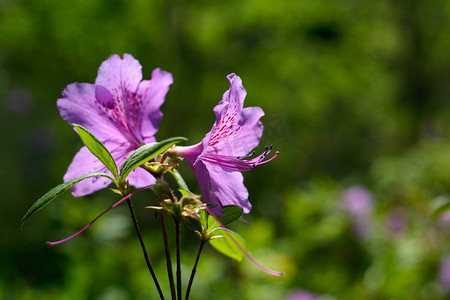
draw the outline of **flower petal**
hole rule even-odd
[[[112,55],[105,61],[101,65],[98,71],[98,75],[95,82],[96,85],[100,85],[104,87],[120,100],[124,101],[128,95],[128,93],[135,93],[142,78],[142,67],[138,61],[133,56],[125,53],[122,60],[119,55]]]
[[[207,146],[213,147],[218,143],[225,139],[237,131],[239,128],[238,124],[243,106],[243,104],[246,94],[246,92],[242,85],[241,78],[233,74],[227,76],[230,82],[230,89],[225,92],[221,102],[215,106],[214,111],[216,115],[216,121],[213,126],[211,132],[205,136],[203,142],[205,150]]]
[[[198,161],[195,165],[191,165],[192,170],[199,183],[200,189],[205,203],[210,204],[215,206],[210,209],[215,213],[222,215],[221,210],[222,212],[222,206],[221,202],[217,196],[214,192],[211,185],[211,179],[209,173],[209,171],[206,166],[202,161]]]
[[[159,124],[163,116],[160,110],[160,108],[164,101],[170,85],[173,83],[173,79],[172,74],[161,70],[158,68],[153,70],[151,80],[145,80],[140,83],[136,96],[138,102],[142,103],[140,110],[136,112],[137,116],[132,120],[136,120],[135,126],[145,143],[151,142],[149,139],[157,132]]]
[[[242,207],[245,213],[249,213],[252,206],[248,199],[248,192],[243,182],[243,175],[239,172],[229,172],[218,166],[211,164],[205,164],[206,168],[207,168],[210,180],[210,187],[211,191],[209,193],[211,203],[212,202],[218,202],[221,204],[215,211],[221,211],[222,206],[231,205],[236,205]],[[217,199],[211,199],[215,197]],[[202,194],[203,196],[203,189]]]
[[[127,178],[130,184],[136,188],[141,188],[146,186],[155,184],[156,183],[156,179],[147,171],[141,168],[137,168],[130,173]]]
[[[218,123],[220,119],[224,118],[226,113],[239,115],[243,106],[244,101],[247,93],[243,86],[241,78],[233,73],[227,76],[230,83],[230,89],[226,91],[223,95],[222,99],[219,103],[214,109],[216,115],[217,123]]]
[[[144,142],[135,123],[139,117],[143,103],[136,95],[137,90],[142,78],[142,68],[138,61],[132,56],[128,54],[124,54],[123,60],[117,55],[113,55],[103,62],[98,71],[98,75],[96,79],[96,90],[97,102],[111,121],[115,123],[124,136],[126,138],[137,147],[144,143]]]
[[[217,142],[213,147],[209,147],[207,151],[217,154],[233,156],[245,156],[260,143],[263,131],[263,124],[259,120],[264,114],[263,110],[259,107],[248,107],[242,109],[239,121],[238,122],[239,129],[233,131],[227,136]]]
[[[95,85],[84,83],[74,83],[67,86],[62,95],[64,97],[57,100],[57,106],[63,119],[70,124],[74,123],[81,125],[87,129],[102,141],[111,140],[120,141],[124,141],[124,137],[115,125],[95,102]]]

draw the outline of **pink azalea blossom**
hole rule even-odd
[[[246,92],[239,77],[234,74],[226,76],[230,82],[230,89],[224,93],[222,100],[214,109],[216,120],[211,130],[199,144],[186,147],[177,147],[172,150],[185,159],[190,165],[199,183],[202,195],[206,203],[215,205],[213,212],[220,213],[223,205],[236,205],[242,207],[245,214],[250,211],[251,205],[248,199],[248,192],[243,183],[243,177],[241,172],[250,170],[261,164],[268,162],[278,155],[278,151],[270,160],[264,160],[271,150],[267,147],[261,155],[251,159],[249,152],[259,144],[263,131],[263,126],[259,119],[265,114],[260,107],[251,107],[243,108]]]
[[[127,157],[135,150],[144,144],[156,141],[154,137],[163,116],[159,108],[164,101],[170,85],[173,81],[171,74],[159,69],[153,70],[151,80],[142,80],[141,64],[129,54],[124,54],[123,59],[117,55],[113,55],[103,62],[99,69],[95,84],[81,83],[75,83],[68,85],[62,94],[64,98],[58,99],[57,104],[62,118],[70,124],[77,124],[81,125],[94,134],[106,147],[111,153],[119,168]],[[85,146],[78,151],[64,176],[64,182],[90,172],[101,172],[110,173],[103,165]],[[78,197],[90,194],[109,185],[110,179],[97,177],[79,183],[72,188],[73,195]],[[156,179],[144,170],[139,168],[131,172],[127,178],[132,186],[139,188],[154,183]]]

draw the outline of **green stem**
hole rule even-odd
[[[191,273],[190,279],[188,284],[186,293],[185,300],[188,300],[189,298],[190,291],[193,281],[196,271],[199,259],[203,248],[206,242],[206,241],[202,239],[201,241],[197,255],[194,266]]]
[[[171,258],[168,239],[167,234],[165,219],[165,217],[164,213],[160,213],[161,219],[161,223],[163,234],[165,247],[166,257],[166,263],[171,292],[172,300],[176,300],[176,295],[175,290],[174,279],[173,275]]]
[[[180,221],[175,219],[176,242],[176,246],[177,266],[176,274],[177,278],[177,290],[178,300],[182,300],[182,293],[181,289],[182,285],[181,278],[181,263],[180,244]]]
[[[187,191],[189,191],[189,189],[186,183],[181,175],[178,171],[177,169],[172,169],[170,172],[177,182],[177,183],[179,186],[181,188]]]
[[[166,299],[164,297],[158,281],[156,275],[152,266],[145,246],[139,227],[134,210],[131,200],[128,197],[127,202],[128,206],[130,210],[131,217],[133,221],[135,228],[137,234],[139,239],[140,243],[147,265],[159,294],[161,299],[162,300]]]

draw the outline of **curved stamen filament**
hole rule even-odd
[[[259,263],[246,251],[243,248],[236,240],[228,231],[228,230],[221,222],[217,217],[204,203],[197,199],[193,199],[199,204],[211,215],[224,231],[227,235],[232,241],[247,258],[259,268],[265,272],[275,276],[281,276],[285,275],[281,272],[275,271],[263,266]]]
[[[272,146],[266,147],[264,152],[260,155],[252,159],[246,160],[241,159],[252,156],[255,153],[253,152],[245,156],[236,156],[238,157],[221,155],[208,152],[204,153],[201,160],[220,166],[225,169],[231,171],[247,171],[252,169],[256,167],[257,165],[264,164],[272,160],[279,155],[279,152],[277,151],[274,156],[269,159],[264,160],[268,154],[272,151]]]
[[[47,241],[46,244],[49,245],[55,245],[63,243],[68,241],[77,236],[83,232],[87,229],[96,221],[102,216],[113,208],[117,207],[120,204],[135,194],[145,189],[147,189],[151,187],[151,185],[150,185],[143,188],[137,190],[129,194],[115,203],[110,207],[104,211],[84,227],[80,230],[74,234],[62,240],[61,240],[54,242]]]

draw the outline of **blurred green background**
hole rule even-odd
[[[201,259],[191,298],[196,299],[402,299],[448,299],[450,292],[449,234],[450,214],[432,217],[433,209],[449,200],[450,188],[450,1],[359,1],[255,0],[235,1],[89,0],[67,1],[41,0],[0,0],[0,164],[2,198],[0,205],[0,299],[157,299],[125,206],[118,207],[78,238],[60,246],[48,247],[44,241],[61,239],[78,230],[119,198],[106,190],[81,199],[66,195],[33,217],[20,232],[19,221],[29,207],[50,188],[60,183],[68,165],[82,144],[69,125],[60,118],[56,103],[66,85],[73,82],[94,82],[101,62],[113,54],[130,53],[141,62],[145,79],[149,79],[152,69],[159,67],[172,73],[174,80],[162,109],[165,115],[156,138],[161,139],[182,135],[195,144],[209,131],[214,120],[213,109],[229,86],[225,75],[233,72],[240,75],[247,91],[246,106],[261,106],[267,114],[262,118],[266,129],[259,149],[271,144],[282,153],[277,159],[244,175],[254,209],[234,229],[244,237],[253,256],[267,266],[285,272],[283,279],[268,276],[247,261],[236,263],[208,246]],[[160,230],[153,214],[140,208],[155,202],[151,192],[143,192],[135,200],[146,241],[163,288],[167,290],[164,256]],[[190,232],[183,231],[183,277],[186,284],[195,256],[198,241]],[[181,168],[193,191],[200,191],[187,166]]]

